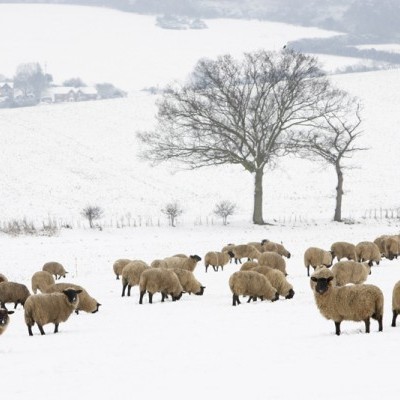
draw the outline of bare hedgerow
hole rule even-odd
[[[227,225],[227,220],[228,216],[230,216],[234,214],[236,208],[236,204],[231,202],[228,200],[224,200],[215,205],[214,214],[222,218],[223,222],[223,225]]]
[[[82,216],[88,219],[90,227],[90,228],[94,228],[93,221],[99,219],[103,216],[104,212],[102,208],[98,206],[91,206],[89,205],[82,210],[81,213]]]
[[[165,214],[167,217],[171,226],[173,227],[177,226],[175,224],[177,217],[181,215],[183,213],[183,209],[180,206],[177,201],[173,201],[175,202],[168,203],[162,210],[161,208],[161,212]]]
[[[16,220],[16,219],[3,223],[3,225],[0,229],[0,231],[8,235],[13,236],[27,235],[36,236],[54,236],[59,233],[59,229],[57,225],[51,222],[43,223],[41,228],[36,228],[33,222],[29,222],[25,218],[21,220]]]

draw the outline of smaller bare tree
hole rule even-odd
[[[86,218],[88,219],[89,223],[91,229],[94,228],[93,221],[99,219],[103,216],[104,212],[102,208],[98,206],[87,206],[82,210],[81,215]]]
[[[214,214],[222,218],[223,222],[223,225],[227,225],[227,220],[228,216],[230,216],[234,214],[236,208],[236,204],[233,203],[228,200],[224,200],[215,205]]]
[[[160,211],[163,213],[168,217],[170,225],[173,227],[177,226],[175,224],[177,217],[181,215],[183,212],[183,210],[178,203],[177,201],[166,204],[166,206]]]

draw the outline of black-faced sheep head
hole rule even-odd
[[[96,304],[96,308],[93,312],[92,310],[92,313],[95,313],[99,311],[99,307],[102,305],[99,303]]]
[[[264,239],[261,241],[261,245],[263,245],[268,242],[270,241],[268,239]]]
[[[193,259],[197,261],[195,262],[197,262],[201,261],[201,257],[197,255],[192,255],[189,257]]]
[[[67,289],[63,290],[64,295],[66,295],[70,303],[74,303],[77,302],[78,296],[78,294],[82,292],[82,290],[81,289],[77,290],[69,288],[70,289]]]
[[[290,289],[288,293],[285,298],[288,299],[289,299],[293,298],[295,293],[293,289]]]
[[[0,326],[8,324],[7,323],[9,318],[8,315],[14,313],[14,311],[9,311],[5,309],[0,309]]]
[[[229,254],[230,258],[234,258],[235,257],[233,252],[232,251],[228,251],[228,256]]]
[[[194,294],[199,295],[203,295],[204,293],[205,286],[200,286],[200,291]]]
[[[313,276],[312,275],[311,280],[316,283],[315,287],[315,291],[319,294],[324,295],[322,294],[326,293],[329,288],[331,284],[329,283],[333,280],[333,276],[325,277],[317,277]]]
[[[180,299],[182,296],[184,292],[181,292],[180,294],[176,296],[172,295],[172,300],[175,301],[180,300]]]

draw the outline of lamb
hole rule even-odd
[[[259,265],[269,266],[270,267],[276,269],[280,271],[286,276],[287,276],[286,267],[286,263],[283,257],[277,253],[273,252],[267,252],[269,251],[262,253],[258,260]]]
[[[116,279],[119,280],[119,277],[122,273],[123,268],[130,262],[133,260],[127,259],[118,259],[114,262],[113,266],[113,270],[116,276]]]
[[[3,282],[7,282],[8,280],[5,275],[4,275],[0,273],[0,283]]]
[[[138,260],[126,264],[122,271],[122,297],[124,297],[126,288],[128,287],[127,295],[130,296],[131,287],[134,286],[139,285],[140,276],[143,271],[149,268],[149,267],[145,262]]]
[[[61,277],[65,278],[65,277],[68,272],[64,269],[63,265],[57,262],[48,262],[43,265],[42,270],[46,271],[55,276],[56,280],[61,278]]]
[[[285,275],[281,271],[265,266],[257,266],[252,269],[252,271],[259,272],[267,278],[271,284],[277,291],[279,295],[284,297],[287,299],[292,299],[295,293],[293,287],[286,279]]]
[[[379,248],[375,243],[368,241],[363,241],[365,242],[361,242],[356,245],[356,253],[358,261],[362,262],[367,261],[372,265],[372,262],[376,262],[377,265],[379,265],[381,258],[381,254]]]
[[[392,307],[393,315],[391,327],[396,327],[396,321],[397,317],[400,312],[400,281],[398,281],[395,285],[393,289],[392,296]]]
[[[368,275],[371,274],[371,266],[367,263],[361,263],[354,261],[350,260],[348,261],[341,261],[334,264],[332,268],[332,272],[335,278],[334,283],[337,286],[343,286],[349,283],[358,284],[364,283],[367,279]]]
[[[23,284],[8,281],[0,283],[0,307],[6,309],[5,304],[8,303],[14,303],[14,308],[15,310],[19,302],[23,307],[30,294],[28,288]]]
[[[243,263],[240,269],[240,271],[247,271],[251,270],[255,267],[259,266],[258,262],[252,261],[247,261]]]
[[[331,245],[332,260],[336,257],[339,262],[342,258],[348,258],[346,259],[351,260],[358,261],[356,253],[355,245],[351,243],[347,242],[336,242]]]
[[[205,267],[205,272],[207,272],[208,268],[210,265],[213,267],[214,271],[218,271],[219,266],[223,272],[223,268],[231,259],[232,256],[233,258],[233,253],[230,251],[226,252],[209,252],[205,255],[204,259]]]
[[[78,293],[79,303],[75,311],[77,315],[80,311],[84,311],[88,313],[94,313],[98,312],[101,305],[97,300],[90,296],[88,292],[82,287],[78,285],[69,283],[56,283],[45,288],[45,293],[49,294],[50,293],[62,292],[68,289],[74,289]]]
[[[151,305],[154,293],[161,292],[162,296],[161,302],[163,302],[167,295],[172,295],[172,301],[179,300],[183,293],[183,289],[175,272],[171,269],[159,268],[150,268],[142,272],[139,283],[140,295],[139,304],[143,304],[143,298],[146,291],[148,292],[149,298],[149,302]]]
[[[13,311],[9,311],[3,308],[0,308],[0,335],[2,335],[4,333],[8,326],[10,319],[8,315],[12,314],[15,312]]]
[[[265,298],[272,301],[275,301],[279,299],[279,295],[275,288],[271,284],[265,276],[257,272],[251,271],[238,271],[231,275],[229,281],[229,285],[233,295],[233,307],[237,304],[241,304],[239,297],[240,295],[249,296],[248,303],[253,298],[260,297],[262,301]]]
[[[383,330],[382,320],[383,320],[384,299],[382,291],[375,285],[364,284],[338,287],[333,286],[334,277],[332,271],[326,268],[321,268],[311,276],[311,278],[316,305],[323,316],[329,320],[334,320],[336,331],[336,335],[340,335],[340,325],[343,320],[360,321],[364,321],[366,330],[366,334],[370,332],[370,318],[377,319],[379,326],[379,331]]]
[[[205,286],[202,286],[199,281],[195,278],[194,274],[190,271],[179,268],[173,268],[173,270],[177,276],[184,291],[190,294],[193,293],[196,295],[203,295],[204,293]]]
[[[43,293],[45,292],[45,288],[51,285],[55,284],[55,279],[54,281],[53,275],[46,271],[39,271],[34,273],[31,279],[32,290],[34,294],[36,294],[38,289]]]
[[[251,260],[254,259],[258,259],[262,253],[259,252],[254,246],[250,245],[242,244],[244,245],[240,245],[234,246],[231,250],[236,265],[239,260],[239,263],[242,263],[241,259],[245,257]]]
[[[188,270],[192,272],[193,272],[196,267],[197,263],[202,259],[197,255],[191,255],[187,258],[175,257],[169,257],[164,259],[164,260],[166,264],[166,268],[179,268]]]
[[[319,265],[323,265],[329,268],[332,265],[333,257],[332,253],[316,247],[310,247],[305,251],[304,256],[304,263],[307,270],[307,276],[310,276],[309,270],[311,265],[314,269]]]
[[[55,326],[54,333],[58,333],[58,327],[60,322],[64,322],[69,318],[73,311],[77,309],[79,302],[78,294],[82,291],[69,288],[60,293],[38,294],[30,296],[25,303],[24,311],[25,321],[28,328],[29,336],[33,336],[32,330],[32,326],[37,323],[41,335],[46,335],[42,326],[52,322]]]

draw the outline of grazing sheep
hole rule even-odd
[[[385,236],[382,241],[383,253],[383,254],[387,259],[392,260],[395,258],[397,259],[397,258],[400,253],[400,240],[398,236],[392,235]]]
[[[65,277],[68,272],[64,269],[63,265],[57,262],[48,262],[43,265],[42,270],[54,275],[56,280],[61,278],[61,277],[65,278]]]
[[[116,279],[119,280],[119,277],[122,273],[123,268],[130,262],[133,261],[130,259],[118,259],[114,262],[113,266],[113,270],[116,276]]]
[[[3,282],[7,282],[8,280],[5,275],[4,275],[0,273],[0,283]]]
[[[249,242],[246,244],[254,247],[261,253],[265,251],[266,251],[263,246],[262,243],[263,242]]]
[[[179,300],[184,292],[176,273],[172,269],[156,268],[150,268],[142,272],[139,282],[140,294],[139,304],[143,304],[143,298],[146,291],[148,292],[149,298],[149,303],[152,303],[152,299],[155,292],[161,292],[162,296],[161,302],[163,302],[167,295],[172,295],[172,301]]]
[[[255,247],[251,245],[243,244],[244,245],[239,245],[235,246],[230,250],[232,253],[235,260],[235,265],[239,260],[239,263],[242,263],[241,259],[245,257],[249,259],[249,260],[258,259],[262,253],[259,252]]]
[[[243,263],[240,269],[240,271],[247,271],[251,270],[259,265],[258,262],[252,261],[247,261]]]
[[[285,275],[281,271],[265,266],[260,266],[253,267],[252,271],[259,272],[267,278],[271,284],[277,291],[279,295],[284,297],[287,299],[292,299],[295,293],[293,287],[286,279]]]
[[[140,277],[141,273],[150,267],[144,262],[140,260],[135,260],[125,265],[124,269],[123,267],[121,278],[122,276],[122,297],[124,297],[126,288],[128,287],[127,295],[130,296],[131,287],[134,286],[139,285]]]
[[[34,294],[36,294],[38,289],[43,293],[45,292],[45,288],[51,285],[55,284],[55,279],[54,281],[53,275],[46,271],[39,271],[34,273],[31,279],[32,290]]]
[[[329,267],[332,265],[333,257],[332,253],[316,247],[310,247],[305,251],[304,256],[304,263],[307,270],[307,276],[310,276],[309,270],[311,265],[314,269],[314,271],[317,266],[322,265]]]
[[[153,260],[150,265],[151,268],[166,268],[167,266],[166,262],[164,260],[156,259],[157,260]]]
[[[88,313],[94,313],[98,312],[101,305],[97,300],[90,296],[88,292],[82,287],[78,285],[69,283],[57,283],[47,287],[44,292],[48,294],[57,292],[61,293],[67,289],[73,289],[78,292],[79,303],[76,309],[76,314],[79,314],[79,311],[84,311]]]
[[[275,252],[278,253],[278,247],[276,243],[268,240],[266,239],[265,239],[261,241],[261,245],[263,249],[263,252],[267,251],[271,252]]]
[[[228,244],[221,249],[221,252],[227,252],[231,251],[232,248],[236,246],[234,245],[236,244],[230,243]],[[231,257],[229,262],[232,263],[232,257]]]
[[[367,279],[367,278],[371,273],[371,266],[367,263],[362,263],[350,260],[346,261],[341,261],[334,264],[332,268],[332,272],[335,278],[334,283],[337,286],[343,286],[349,283],[358,284],[364,283]]]
[[[383,257],[385,252],[384,245],[384,239],[389,235],[382,235],[378,237],[372,242],[375,243],[377,245],[380,251],[382,257]]]
[[[259,265],[269,266],[270,267],[276,269],[280,271],[286,276],[287,276],[286,267],[286,263],[283,257],[277,253],[275,252],[271,252],[267,251],[267,252],[262,253],[258,260]]]
[[[8,325],[10,320],[9,315],[14,313],[14,311],[9,311],[3,308],[1,308],[0,311],[0,335],[2,335],[7,328]]]
[[[291,257],[291,253],[282,245],[284,244],[276,243],[277,249],[277,253],[284,257],[289,258]]]
[[[400,281],[398,281],[395,285],[393,289],[392,296],[392,307],[393,315],[392,322],[391,326],[394,327],[396,326],[396,322],[397,316],[400,312]]]
[[[164,259],[164,260],[166,264],[166,268],[179,268],[188,270],[192,272],[193,272],[196,267],[197,263],[202,259],[197,255],[191,255],[187,258],[175,257],[169,257]]]
[[[173,270],[177,276],[184,291],[190,294],[193,293],[196,295],[203,295],[204,293],[205,286],[202,286],[199,281],[195,278],[194,274],[190,271],[179,268],[174,268]]]
[[[376,286],[367,284],[353,285],[350,286],[336,287],[333,284],[334,277],[332,271],[326,268],[321,268],[310,277],[313,284],[313,290],[316,303],[319,310],[324,317],[335,322],[336,335],[340,335],[340,325],[343,320],[360,321],[364,321],[366,330],[366,334],[370,332],[370,318],[377,319],[379,326],[379,331],[383,331],[383,311],[384,299],[382,291]]]
[[[30,295],[28,288],[23,284],[8,281],[0,283],[0,304],[1,308],[7,309],[5,305],[7,303],[14,303],[14,309],[16,308],[19,302],[24,307],[25,302]]]
[[[208,268],[210,265],[213,267],[214,271],[218,271],[218,268],[221,267],[222,272],[224,266],[230,262],[232,255],[234,254],[230,251],[226,252],[209,252],[205,255],[204,259],[205,267],[205,272],[207,272]]]
[[[279,294],[264,275],[254,271],[239,271],[230,276],[229,285],[233,295],[233,307],[237,304],[241,304],[239,297],[240,295],[249,296],[248,303],[253,298],[261,297],[261,300],[267,299],[273,301],[279,300]]]
[[[339,262],[342,258],[346,258],[349,260],[358,261],[356,253],[355,245],[351,243],[347,242],[336,242],[331,245],[332,260],[336,257]]]
[[[356,245],[356,253],[358,261],[361,262],[368,261],[372,266],[372,262],[376,262],[377,265],[379,265],[381,258],[381,254],[379,248],[375,243],[368,241],[363,241],[365,242],[361,242]]]
[[[73,311],[77,309],[79,301],[78,295],[82,291],[69,288],[62,291],[62,293],[39,294],[30,296],[25,303],[25,321],[28,328],[28,334],[33,337],[32,326],[37,323],[41,335],[45,335],[43,328],[43,326],[49,323],[54,323],[55,326],[54,333],[58,333],[58,327],[60,322],[64,322],[69,318]]]

